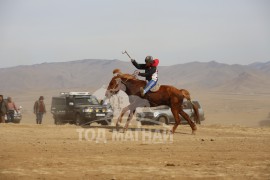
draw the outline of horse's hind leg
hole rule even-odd
[[[119,127],[119,121],[121,124],[122,120],[122,119],[125,113],[129,110],[130,110],[130,105],[126,106],[126,107],[122,109],[121,113],[117,120],[116,124],[116,128],[118,131]]]
[[[124,128],[124,133],[128,128],[129,124],[133,117],[133,115],[134,115],[136,110],[131,110],[131,111],[129,115]]]
[[[181,119],[180,120],[179,112],[178,108],[174,107],[171,107],[171,111],[174,117],[175,121],[175,123],[172,129],[172,133],[174,134],[176,129],[180,123]]]
[[[188,115],[188,114],[185,113],[182,108],[180,108],[180,112],[179,112],[182,117],[186,120],[187,120],[187,121],[189,124],[192,130],[192,134],[196,134],[195,133],[197,129],[197,128],[194,122],[192,121],[191,120]]]

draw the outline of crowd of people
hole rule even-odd
[[[4,100],[4,96],[2,95],[0,95],[0,123],[13,123],[14,121],[14,116],[15,112],[18,113],[19,111],[17,107],[11,97],[7,97],[7,100]],[[36,102],[35,100],[33,111],[36,116],[36,123],[38,124],[42,124],[43,115],[46,113],[46,109],[43,96],[40,96],[38,100]],[[6,117],[8,118],[5,118]]]
[[[5,101],[3,95],[0,95],[0,108],[1,106],[0,111],[0,123],[11,122],[15,121],[14,120],[14,118],[15,110],[18,114],[18,110],[16,106],[11,97],[9,97],[8,96],[7,101]],[[6,121],[5,116],[7,116],[7,120]]]

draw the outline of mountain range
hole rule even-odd
[[[123,73],[128,73],[132,74],[135,68],[131,63],[118,60],[84,59],[86,60],[80,60],[67,62],[47,63],[19,66],[7,68],[0,68],[0,92],[5,91],[28,91],[39,90],[84,88],[97,89],[104,85],[107,85],[112,77],[112,71],[117,68],[121,69]],[[270,61],[263,63],[258,62],[247,65],[229,65],[212,61],[210,62],[194,62],[169,66],[159,66],[159,83],[162,84],[173,85],[179,88],[192,89],[207,91],[238,93],[270,93]]]

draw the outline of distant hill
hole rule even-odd
[[[203,63],[195,62],[184,64],[174,65],[161,70],[163,75],[159,77],[165,82],[167,82],[170,84],[174,84],[178,87],[216,91],[243,92],[247,93],[251,92],[269,92],[270,83],[268,79],[268,75],[269,71],[262,71],[256,68],[248,66],[240,65],[230,65],[219,63],[213,61],[211,62]]]
[[[86,59],[87,60],[82,60],[66,62],[50,63],[36,64],[37,65],[20,66],[0,69],[0,92],[5,91],[24,91],[43,90],[60,89],[83,88],[92,88],[97,89],[103,85],[107,85],[111,78],[113,69],[117,68],[121,69],[124,73],[132,73],[135,69],[131,63],[117,60],[108,60]],[[255,63],[248,65],[231,65],[219,63],[213,61],[205,63],[195,62],[170,66],[159,66],[159,80],[160,84],[166,84],[173,85],[179,88],[193,89],[213,91],[243,92],[247,93],[262,92],[262,93],[269,92],[270,86],[269,76],[270,72],[270,62],[264,63]]]
[[[257,69],[267,73],[270,74],[270,61],[263,63],[259,62],[253,63],[249,65],[249,66]]]

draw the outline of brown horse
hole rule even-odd
[[[175,123],[171,131],[173,133],[174,133],[181,120],[179,114],[185,119],[186,119],[190,126],[193,134],[194,134],[197,129],[196,125],[182,109],[182,105],[184,98],[191,102],[190,94],[187,90],[183,89],[178,89],[172,86],[165,85],[161,85],[159,90],[156,92],[149,92],[143,97],[141,98],[140,87],[145,87],[147,81],[139,80],[134,76],[129,74],[123,74],[118,68],[113,71],[114,76],[111,80],[108,86],[105,96],[108,98],[122,90],[129,96],[130,105],[129,105],[123,109],[117,121],[116,126],[118,128],[124,114],[128,111],[130,111],[124,130],[127,130],[129,123],[133,116],[135,112],[137,107],[143,107],[147,106],[147,104],[151,107],[159,106],[162,105],[166,105],[170,107],[173,115],[175,119]],[[199,119],[198,108],[196,105],[192,104],[195,114],[195,120],[197,123],[201,121]]]

